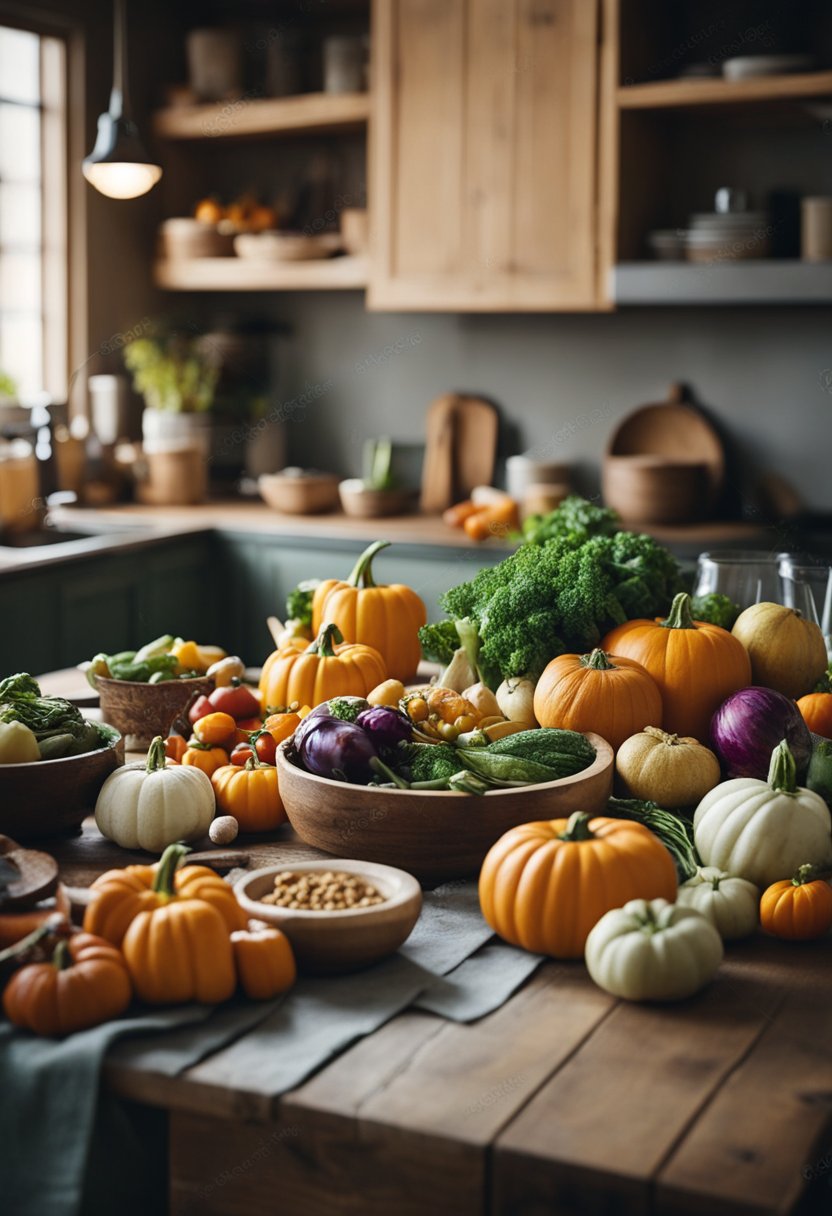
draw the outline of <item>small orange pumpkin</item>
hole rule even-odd
[[[505,940],[522,948],[560,958],[581,958],[588,935],[601,916],[635,898],[675,900],[677,888],[676,870],[669,852],[654,834],[639,823],[575,813],[567,820],[540,821],[519,825],[502,836],[486,855],[479,878],[479,899],[485,921]]]
[[[768,887],[761,896],[760,911],[760,920],[762,928],[771,935],[791,940],[811,940],[824,936],[832,926],[832,888],[819,873],[829,876],[828,871],[819,872],[811,864],[799,867],[793,878],[779,881]]]
[[[607,655],[602,649],[594,649],[590,655],[564,654],[552,660],[542,673],[534,691],[534,714],[540,725],[583,732],[592,731],[603,736],[616,751],[625,740],[648,725],[662,726],[662,698],[656,683],[641,664],[631,659]]]
[[[227,933],[246,927],[247,920],[231,886],[210,869],[203,866],[180,866],[188,850],[183,845],[170,845],[156,865],[134,865],[105,872],[94,881],[90,889],[93,897],[84,914],[85,932],[97,934],[115,945],[120,945],[132,921],[141,911],[155,908],[159,903],[157,880],[160,869],[167,856],[166,866],[169,871],[173,857],[171,849],[178,850],[173,876],[173,888],[175,896],[208,903],[222,914]]]
[[[323,581],[315,590],[312,603],[312,629],[316,634],[325,622],[336,624],[349,642],[371,645],[381,653],[389,675],[400,680],[413,679],[422,657],[418,631],[427,621],[426,604],[413,589],[403,584],[376,585],[372,576],[372,561],[376,554],[391,542],[376,541],[365,550],[346,581],[331,579]],[[381,683],[385,675],[374,683]]]
[[[295,702],[313,707],[333,697],[348,695],[364,697],[377,685],[387,678],[385,663],[379,651],[368,645],[343,642],[343,635],[338,626],[330,623],[322,627],[315,641],[301,651],[293,647],[277,650],[266,660],[261,677],[260,686],[264,704],[270,706],[289,705]]]
[[[809,729],[819,735],[832,739],[832,692],[814,692],[801,697],[796,703]]]
[[[231,939],[239,983],[248,998],[255,1000],[269,1000],[291,987],[295,982],[297,970],[293,951],[289,940],[283,932],[274,927],[256,931],[241,930],[233,932]]]
[[[602,641],[603,649],[609,653],[634,660],[645,668],[659,688],[663,706],[663,727],[668,733],[708,741],[712,715],[727,696],[751,683],[751,661],[743,644],[722,627],[692,619],[690,595],[682,592],[674,598],[667,620],[632,620],[614,628]]]
[[[277,768],[261,763],[254,752],[244,765],[229,764],[216,770],[211,778],[218,806],[223,813],[232,816],[237,820],[240,830],[246,832],[261,832],[275,829],[287,820],[278,784]]]
[[[94,1026],[119,1016],[125,1011],[131,1001],[132,987],[126,962],[121,952],[108,942],[88,933],[78,933],[57,942],[51,961],[26,964],[13,975],[4,992],[3,1008],[11,1023],[46,1036],[61,1036]]]
[[[190,766],[198,768],[210,777],[221,767],[229,763],[229,753],[221,747],[201,742],[197,740],[190,740],[180,762],[186,766]]]

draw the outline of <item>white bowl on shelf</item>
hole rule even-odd
[[[724,61],[722,65],[723,78],[730,80],[739,80],[784,74],[808,72],[814,67],[815,61],[811,55],[799,54],[783,54],[779,55],[760,55],[735,57]]]

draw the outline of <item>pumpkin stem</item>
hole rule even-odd
[[[582,667],[598,670],[610,670],[615,669],[615,664],[611,663],[607,654],[600,648],[595,648],[590,654],[586,654],[580,657],[580,663]]]
[[[308,654],[316,654],[322,657],[334,657],[335,653],[333,644],[340,644],[344,641],[342,633],[335,623],[323,624],[316,638],[306,649],[303,653]]]
[[[594,839],[594,834],[589,827],[590,814],[583,812],[574,812],[568,820],[566,830],[559,834],[559,840],[575,842]]]
[[[789,795],[794,795],[797,789],[796,776],[796,765],[793,755],[786,739],[783,739],[772,752],[769,772],[767,781],[769,786],[775,791]]]
[[[166,848],[157,866],[151,890],[166,897],[172,897],[174,893],[174,876],[181,862],[190,850],[184,843],[178,842],[170,845]]]
[[[814,881],[829,879],[832,875],[832,869],[828,866],[816,866],[807,863],[799,866],[791,880],[793,886],[801,886]]]
[[[62,939],[57,944],[53,953],[52,963],[59,972],[72,966],[72,959],[69,951],[68,940]]]
[[[50,917],[21,939],[0,952],[0,965],[24,954],[49,934],[61,931],[64,924],[63,917],[57,912],[54,917]]]
[[[651,726],[645,726],[642,732],[666,745],[674,746],[680,743],[681,741],[678,735],[668,733],[657,727]]]
[[[250,771],[264,767],[260,761],[255,749],[252,749],[252,754],[246,761],[244,768],[245,770]],[[264,734],[269,732],[260,732]]]
[[[371,566],[374,556],[382,549],[389,546],[392,542],[386,541],[375,541],[361,555],[351,573],[346,581],[349,586],[356,587],[360,585],[364,587],[375,587],[376,584],[373,579]]]
[[[692,613],[692,603],[690,595],[684,592],[680,592],[674,597],[668,617],[659,623],[662,627],[673,629],[697,629]]]
[[[165,768],[166,764],[166,757],[164,740],[160,734],[153,739],[148,750],[146,765],[146,770],[148,774]]]

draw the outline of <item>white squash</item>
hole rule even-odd
[[[660,899],[648,900],[631,900],[621,908],[613,909],[600,918],[588,936],[585,949],[585,960],[590,975],[598,986],[615,996],[634,1001],[653,1000],[681,1000],[694,994],[707,984],[718,969],[724,955],[722,940],[714,925],[697,910]]]
[[[496,691],[496,699],[501,713],[509,720],[523,722],[530,728],[536,727],[538,723],[534,711],[534,699],[535,683],[527,677],[517,677],[504,680]]]
[[[773,883],[790,877],[801,864],[826,865],[832,863],[832,817],[825,802],[818,794],[796,785],[795,761],[785,740],[774,749],[768,780],[738,778],[722,783],[709,792],[699,804],[694,815],[694,842],[703,862],[749,881],[764,889]]]
[[[216,806],[211,780],[199,768],[168,763],[165,758],[164,743],[160,736],[154,739],[148,752],[147,763],[135,762],[116,769],[102,785],[95,807],[95,820],[102,834],[124,848],[141,849],[161,854],[170,843],[198,839],[206,834],[214,817]]]
[[[712,923],[725,941],[741,939],[753,934],[759,922],[759,908],[760,892],[753,883],[713,867],[698,867],[696,873],[678,888],[677,904],[698,910]]]

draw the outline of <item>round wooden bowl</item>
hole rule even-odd
[[[124,741],[120,738],[113,743],[96,750],[77,756],[28,763],[0,765],[0,832],[22,843],[76,829],[87,815],[93,811],[101,786],[112,771],[124,763]]]
[[[279,746],[276,757],[281,795],[291,826],[305,843],[337,855],[346,851],[363,860],[402,867],[421,880],[433,881],[476,874],[489,848],[510,828],[531,821],[568,817],[573,811],[602,812],[612,791],[614,753],[610,745],[597,734],[585,735],[596,750],[596,759],[590,767],[577,774],[555,781],[526,787],[492,791],[482,796],[443,791],[409,791],[348,784],[307,773],[289,758],[290,740]]]
[[[339,483],[339,495],[344,513],[357,518],[384,518],[408,513],[415,506],[416,496],[413,491],[396,489],[378,490],[365,487],[360,479],[347,479]]]
[[[201,677],[165,681],[155,685],[144,682],[135,682],[96,677],[96,686],[99,692],[102,718],[126,737],[128,750],[146,750],[157,735],[167,736],[175,719],[182,715],[197,696],[210,694],[215,687],[213,678]]]
[[[275,510],[282,513],[304,515],[333,511],[338,505],[338,479],[337,475],[324,473],[299,476],[290,476],[280,473],[261,475],[258,479],[259,490],[264,501]]]
[[[248,915],[281,929],[290,939],[299,967],[306,972],[336,974],[366,967],[395,951],[409,936],[420,914],[422,895],[420,885],[410,874],[389,866],[339,858],[331,861],[312,861],[264,867],[242,877],[234,886],[238,901]],[[385,899],[383,903],[369,907],[335,912],[295,910],[261,902],[262,896],[273,890],[275,876],[282,872],[324,872],[330,869],[357,875],[373,883]]]

